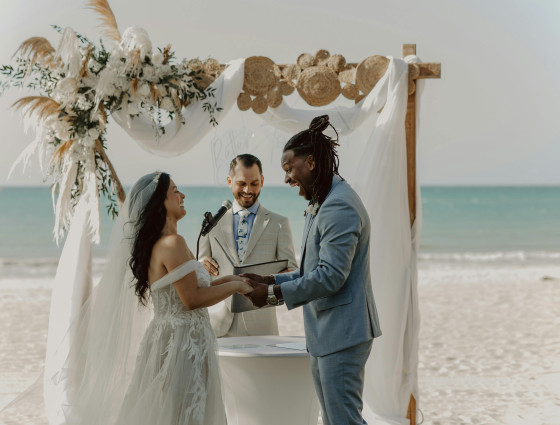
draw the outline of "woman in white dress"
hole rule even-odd
[[[206,307],[218,303],[234,293],[248,294],[253,288],[236,276],[226,276],[212,282],[208,272],[194,257],[181,236],[177,234],[177,222],[185,216],[184,196],[166,173],[155,172],[142,177],[132,188],[113,228],[106,265],[100,281],[76,315],[71,327],[62,332],[65,336],[45,362],[42,390],[47,418],[51,425],[226,425],[216,352],[216,338],[211,327]],[[27,418],[29,412],[37,409],[36,403],[41,387],[35,384],[0,412],[0,423],[31,423]]]
[[[177,222],[185,216],[184,197],[168,174],[162,173],[147,177],[157,181],[157,187],[137,219],[135,236],[132,245],[132,256],[129,263],[135,278],[135,292],[142,304],[152,301],[154,309],[154,317],[148,327],[141,343],[134,372],[116,423],[125,425],[144,424],[218,425],[226,423],[215,349],[216,339],[211,327],[206,307],[213,305],[236,293],[246,294],[252,291],[252,287],[235,276],[226,276],[212,282],[206,270],[194,257],[181,236],[177,234]]]

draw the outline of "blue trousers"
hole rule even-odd
[[[316,390],[322,410],[323,425],[367,425],[362,416],[363,403],[362,398],[364,383],[364,375],[365,365],[371,351],[373,339],[344,350],[320,357],[310,356],[312,373]]]

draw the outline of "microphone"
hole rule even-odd
[[[200,235],[204,236],[208,234],[216,225],[219,221],[232,206],[232,202],[228,200],[223,202],[221,207],[214,216],[212,216],[208,219],[206,224],[202,230]]]

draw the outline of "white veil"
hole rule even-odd
[[[122,207],[112,231],[106,265],[100,281],[64,335],[62,341],[47,358],[44,369],[43,390],[46,414],[50,425],[114,424],[130,381],[141,339],[152,316],[152,310],[140,305],[133,286],[133,276],[128,263],[131,256],[132,242],[140,212],[144,209],[157,187],[160,173],[156,172],[144,176],[135,183]],[[12,410],[21,415],[29,401],[37,395],[37,385],[34,385],[3,410],[2,416],[11,415]]]

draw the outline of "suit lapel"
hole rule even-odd
[[[312,218],[311,214],[306,214],[306,219],[304,232],[301,251],[302,252],[301,256],[300,265],[300,275],[302,276],[304,272],[304,261],[306,250],[307,240],[313,223],[317,216]],[[333,178],[333,182],[323,204],[325,203],[327,198],[332,192],[335,186],[336,186],[343,180],[336,174]],[[318,215],[320,212],[320,208],[319,210]]]
[[[258,242],[268,224],[270,220],[269,211],[267,210],[261,205],[257,211],[250,235],[245,255],[244,260],[248,258],[251,252],[254,248]]]
[[[225,245],[229,251],[232,258],[238,261],[238,255],[235,246],[233,231],[233,214],[231,208],[220,221],[219,225],[221,236],[222,243],[225,243]]]

